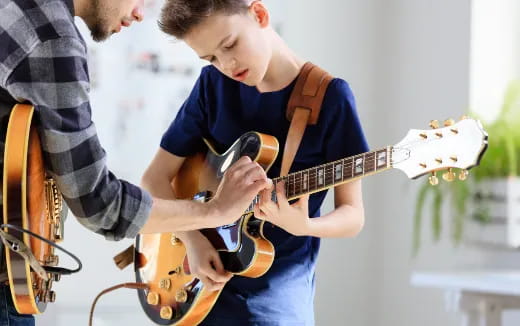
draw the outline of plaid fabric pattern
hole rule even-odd
[[[148,218],[152,202],[150,195],[136,186],[117,178],[107,169],[105,152],[99,142],[94,124],[91,120],[91,110],[89,102],[89,80],[86,57],[86,45],[74,23],[73,0],[0,0],[0,151],[4,151],[5,133],[10,111],[14,103],[27,101],[35,105],[38,130],[42,142],[45,164],[50,175],[54,177],[67,205],[83,226],[112,240],[135,237]],[[0,163],[3,169],[3,154]]]

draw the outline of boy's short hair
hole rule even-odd
[[[160,17],[158,23],[159,27],[162,31],[179,39],[183,39],[190,30],[204,19],[216,13],[222,13],[227,15],[231,15],[246,12],[250,1],[246,0],[166,0],[162,8]]]

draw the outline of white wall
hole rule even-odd
[[[369,143],[373,143],[377,127],[373,118],[376,114],[377,98],[374,94],[374,87],[377,82],[377,47],[375,36],[380,25],[377,10],[377,4],[373,1],[339,0],[317,2],[308,0],[290,0],[286,28],[284,35],[290,46],[302,57],[319,65],[333,74],[348,81],[355,94],[359,111]],[[348,325],[342,321],[348,319],[350,325],[376,325],[378,314],[368,313],[368,308],[377,306],[378,298],[377,291],[380,281],[378,277],[378,260],[375,255],[378,244],[377,219],[367,218],[365,229],[357,239],[331,239],[323,241],[317,268],[316,325]],[[365,200],[373,196],[374,180],[367,180],[365,188]],[[366,205],[367,216],[375,216],[374,205]],[[330,195],[325,205],[329,210],[332,206]]]

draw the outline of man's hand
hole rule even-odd
[[[232,273],[225,271],[218,253],[208,239],[198,231],[190,232],[189,240],[185,238],[183,242],[186,248],[188,261],[191,274],[201,280],[208,291],[216,291],[222,289],[227,281],[229,281],[233,275]]]
[[[213,215],[217,220],[214,226],[220,226],[232,223],[239,219],[251,204],[256,195],[261,191],[272,187],[272,181],[267,176],[264,170],[257,162],[253,162],[248,156],[243,156],[225,172],[214,197],[209,203],[215,211]]]
[[[278,226],[291,234],[298,236],[308,235],[311,221],[308,215],[308,205],[309,195],[302,196],[296,203],[290,205],[286,197],[284,187],[286,182],[279,182],[276,186],[277,203],[273,202],[271,197],[272,189],[263,190],[260,196],[260,202],[255,206],[254,213],[255,217],[268,221]]]

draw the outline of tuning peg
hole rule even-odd
[[[459,179],[459,180],[463,181],[466,180],[469,174],[470,173],[466,170],[461,170],[458,177]]]
[[[433,186],[435,186],[439,184],[439,181],[437,175],[436,177],[436,172],[432,172],[432,174],[429,178],[429,183]]]
[[[450,182],[454,181],[456,176],[454,172],[453,173],[452,168],[449,168],[447,172],[443,173],[442,177],[443,177],[444,180]]]
[[[429,125],[430,127],[430,128],[434,129],[438,129],[439,127],[439,121],[437,120],[431,120]]]
[[[445,120],[444,122],[444,126],[449,127],[447,126],[452,126],[455,122],[454,120],[450,118],[450,119]]]

